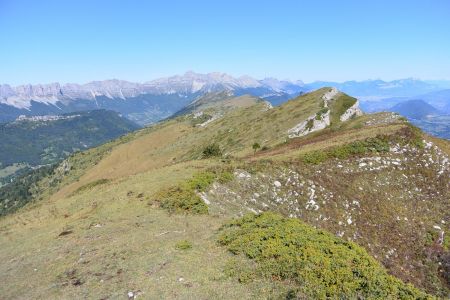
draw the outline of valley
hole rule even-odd
[[[361,114],[356,99],[336,89],[326,87],[301,95],[275,107],[263,98],[219,92],[201,97],[174,116],[151,126],[140,129],[100,146],[71,154],[53,169],[32,181],[23,207],[0,218],[0,281],[0,294],[9,298],[95,298],[99,299],[148,298],[227,298],[364,298],[421,299],[444,298],[449,294],[450,258],[449,250],[450,194],[450,142],[426,134],[395,113]],[[0,208],[4,211],[11,202],[0,198]]]
[[[20,174],[24,174],[33,169],[58,163],[72,153],[90,148],[101,144],[137,129],[138,125],[112,111],[97,110],[59,115],[35,116],[31,117],[21,116],[12,122],[0,124],[0,186],[10,182]]]

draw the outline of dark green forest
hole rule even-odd
[[[104,110],[95,110],[63,115],[70,118],[65,118],[57,120],[43,121],[22,120],[3,124],[0,124],[0,169],[15,163],[26,163],[31,166],[45,165],[54,163],[74,152],[96,146],[138,128],[138,125],[122,117],[116,112]]]

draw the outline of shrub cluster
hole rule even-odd
[[[204,172],[200,172],[196,174],[189,180],[178,185],[162,190],[156,194],[155,201],[158,201],[160,207],[165,209],[172,213],[181,213],[204,214],[208,214],[208,207],[198,195],[199,192],[205,192],[210,185],[215,181],[222,183],[230,182],[234,177],[230,171],[221,169],[219,170],[209,170]]]
[[[403,282],[392,276],[387,274],[386,270],[361,247],[351,242],[345,241],[326,232],[318,230],[296,219],[285,218],[273,213],[267,212],[259,215],[250,214],[226,224],[222,229],[218,240],[220,244],[226,246],[230,252],[236,255],[242,255],[254,262],[254,267],[245,269],[239,278],[243,282],[259,277],[294,282],[298,289],[290,292],[292,297],[301,296],[313,299],[426,299],[428,296],[412,286]]]
[[[171,187],[167,189],[160,191],[156,196],[156,201],[159,202],[160,207],[165,209],[172,213],[181,213],[204,214],[208,214],[208,207],[191,187],[187,184],[182,184],[180,185]]]
[[[301,160],[306,163],[314,164],[318,164],[330,158],[334,158],[345,159],[351,156],[355,155],[359,155],[369,153],[380,153],[389,151],[389,138],[385,136],[378,136],[373,138],[369,138],[365,140],[357,141],[342,145],[333,147],[329,149],[310,152],[306,153],[302,155]]]
[[[308,130],[308,131],[312,129],[314,125],[314,119],[309,119],[306,124],[305,129]]]
[[[324,115],[328,112],[329,108],[328,107],[324,107],[317,113],[316,114],[315,119],[317,120],[321,120],[323,116]]]
[[[217,143],[213,143],[213,144],[208,145],[203,149],[202,154],[202,158],[221,157],[223,152],[219,145]]]
[[[186,240],[182,240],[178,242],[177,242],[175,246],[176,249],[179,250],[188,250],[192,248],[192,243],[190,241]]]

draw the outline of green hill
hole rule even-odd
[[[11,123],[0,124],[0,168],[4,169],[3,180],[5,183],[13,175],[17,169],[21,169],[25,167],[33,167],[55,163],[66,157],[71,153],[93,147],[101,144],[138,128],[135,124],[120,116],[115,112],[103,110],[92,111],[69,114],[58,116],[27,117],[19,119]],[[8,172],[7,166],[17,166],[12,172]]]
[[[218,299],[301,298],[422,299],[433,297],[424,293],[444,298],[449,294],[449,248],[448,229],[450,200],[449,165],[450,143],[429,137],[395,114],[360,115],[356,99],[332,89],[322,88],[274,108],[257,100],[251,105],[233,105],[224,110],[222,106],[203,107],[130,134],[101,146],[71,155],[54,169],[30,181],[25,207],[0,218],[0,281],[0,294],[8,298],[46,299],[51,298],[133,298]],[[1,210],[15,204],[0,195]],[[200,113],[216,116],[198,122]]]
[[[429,104],[422,100],[409,100],[397,104],[389,110],[398,113],[406,117],[414,119],[421,119],[425,118],[430,115],[438,115],[439,111],[435,108]]]

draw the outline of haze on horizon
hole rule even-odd
[[[388,1],[366,2],[353,0],[335,1],[263,1],[242,3],[236,0],[223,2],[199,1],[101,1],[54,1],[0,0],[0,34],[4,43],[0,49],[0,82],[15,85],[30,83],[69,82],[82,83],[113,78],[141,82],[194,70],[199,73],[224,72],[234,76],[248,75],[257,78],[273,77],[309,82],[317,80],[336,81],[377,79],[390,80],[413,77],[423,79],[450,79],[450,2],[445,0],[423,1]]]

